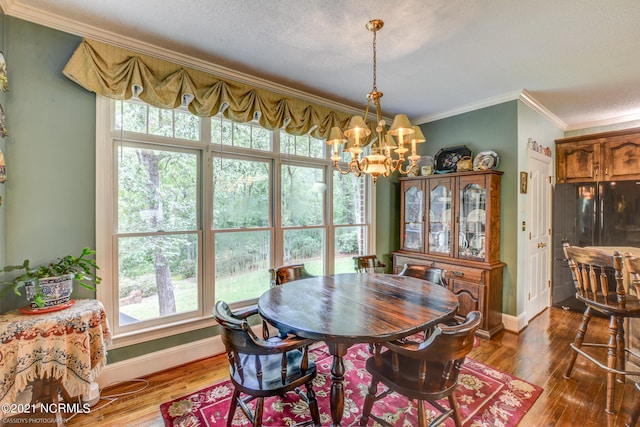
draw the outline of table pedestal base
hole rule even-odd
[[[347,351],[351,344],[330,342],[326,342],[330,354],[333,355],[333,360],[331,370],[331,380],[332,382],[330,394],[330,406],[333,426],[341,426],[341,422],[344,410],[344,380],[345,370],[343,357],[346,355]]]

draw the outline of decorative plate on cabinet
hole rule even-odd
[[[480,152],[474,159],[473,164],[473,170],[482,170],[495,169],[498,165],[499,161],[499,157],[497,152],[490,150]]]
[[[467,216],[467,222],[485,222],[486,218],[486,211],[481,209],[475,209],[470,212]]]
[[[471,149],[465,145],[458,146],[450,147],[439,150],[435,157],[435,161],[436,173],[446,173],[455,171],[457,166],[457,162],[464,157],[473,155]]]

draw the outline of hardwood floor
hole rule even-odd
[[[581,320],[581,314],[552,307],[546,310],[532,321],[526,329],[519,334],[503,332],[490,341],[480,339],[480,345],[475,348],[470,355],[474,359],[515,375],[543,388],[543,393],[519,425],[524,426],[578,426],[582,427],[623,426],[635,401],[640,395],[629,380],[626,384],[618,384],[616,390],[616,415],[604,414],[605,398],[605,373],[579,357],[570,380],[563,378],[569,352],[569,343],[573,338]],[[226,378],[228,374],[226,357],[221,355],[150,375],[145,378],[149,384],[143,391],[120,396],[112,403],[102,400],[87,414],[77,415],[66,424],[71,427],[89,425],[112,426],[164,426],[159,410],[159,404],[198,390]],[[119,395],[141,389],[142,383],[115,385],[102,391],[102,396]],[[607,319],[593,318],[588,335],[606,336],[608,332]]]

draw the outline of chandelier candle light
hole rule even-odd
[[[339,127],[331,127],[326,143],[333,146],[333,154],[331,158],[336,169],[343,174],[352,173],[356,176],[360,176],[364,173],[372,175],[374,185],[379,175],[387,177],[396,170],[404,175],[417,171],[417,160],[421,157],[416,154],[416,144],[424,142],[425,138],[418,126],[412,126],[408,118],[404,113],[396,115],[389,130],[387,131],[380,104],[380,98],[384,95],[376,88],[376,33],[384,26],[384,22],[378,18],[367,22],[366,28],[373,33],[373,90],[367,94],[367,102],[364,117],[355,116],[350,119],[347,129],[343,132]],[[371,132],[366,121],[371,104],[375,107],[377,124],[376,131],[378,137],[369,139]],[[345,144],[343,152],[351,152],[351,158],[345,170],[341,168],[339,150],[340,144]],[[409,163],[404,170],[405,154],[410,150],[404,146],[406,142],[411,144],[411,153],[408,157]],[[372,141],[371,153],[360,159],[363,149]],[[396,154],[397,158],[392,158],[392,152]],[[397,137],[398,145],[393,137]]]

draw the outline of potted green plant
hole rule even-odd
[[[0,281],[2,288],[1,294],[12,289],[17,295],[21,295],[20,288],[24,287],[27,298],[34,309],[69,303],[74,280],[88,289],[95,290],[94,284],[99,284],[102,278],[97,275],[98,266],[92,257],[96,251],[86,247],[79,256],[67,255],[54,262],[37,266],[31,266],[28,259],[24,261],[22,265],[5,266],[2,271],[8,273],[18,271],[24,271],[10,280]]]

